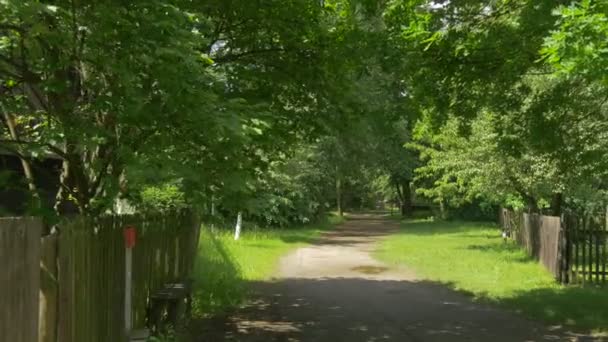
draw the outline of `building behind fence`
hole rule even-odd
[[[606,283],[606,265],[608,261],[608,245],[606,223],[606,217],[600,216],[577,216],[569,214],[560,217],[530,214],[502,209],[500,217],[501,227],[526,250],[528,254],[536,258],[553,274],[555,278],[563,283]]]
[[[162,216],[113,216],[95,220],[78,218],[61,225],[60,234],[41,237],[42,225],[40,220],[33,218],[12,218],[0,219],[0,262],[3,268],[0,275],[0,341],[23,342],[92,342],[125,341],[125,245],[123,239],[123,229],[127,226],[137,227],[138,240],[133,250],[132,320],[135,327],[144,327],[149,294],[162,288],[164,284],[182,281],[190,276],[196,254],[200,224],[194,216],[186,213],[176,213]]]

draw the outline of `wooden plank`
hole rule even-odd
[[[578,242],[578,230],[577,232],[578,226],[578,222],[576,218],[572,218],[571,221],[572,228],[571,231],[572,235],[573,253],[574,262],[573,263],[573,276],[572,278],[574,283],[578,283],[579,272],[578,271],[579,254],[580,252]]]
[[[567,283],[567,244],[566,233],[564,230],[564,223],[563,216],[560,220],[559,241],[560,241],[558,253],[559,266],[560,270],[559,277],[559,282],[563,284]]]
[[[117,334],[117,330],[122,332],[124,329],[123,324],[124,320],[122,314],[124,306],[122,283],[117,281],[119,274],[124,272],[122,265],[124,264],[124,260],[118,250],[118,246],[119,242],[115,233],[120,223],[119,217],[112,217],[107,227],[103,227],[107,230],[111,241],[107,248],[112,249],[111,262],[112,275],[108,282],[112,284],[113,291],[112,291],[109,305],[110,319],[112,323],[109,333],[110,340],[114,340],[121,341]]]
[[[606,251],[608,223],[608,206],[606,206],[602,223],[602,234],[601,238],[602,254],[601,258],[602,264],[602,277],[601,279],[602,283],[606,283],[606,263],[608,262],[607,258],[608,258]]]
[[[104,245],[104,253],[106,253],[105,263],[103,272],[107,275],[104,285],[104,296],[105,298],[103,308],[105,316],[104,333],[104,340],[111,340],[111,329],[114,329],[112,311],[113,297],[112,295],[114,291],[112,282],[113,276],[113,265],[114,251],[112,245],[112,240],[111,235],[107,233],[103,227],[109,226],[113,227],[112,217],[108,217],[102,221],[101,233],[103,237]]]
[[[83,314],[86,318],[82,327],[82,331],[81,335],[84,341],[87,339],[93,341],[97,335],[95,330],[93,328],[93,324],[97,317],[97,310],[92,310],[91,305],[95,303],[98,299],[92,294],[93,286],[91,280],[93,274],[98,271],[92,267],[91,259],[92,255],[92,248],[94,233],[93,227],[89,224],[88,221],[83,226],[83,237],[82,250],[83,260],[81,273],[83,274],[83,287],[82,291],[83,295],[81,299],[83,303]]]
[[[133,252],[132,248],[126,248],[125,253],[125,304],[124,308],[125,330],[129,336],[133,328],[132,324],[133,322],[132,290],[132,258]]]
[[[123,315],[122,314],[124,309],[125,297],[125,288],[119,284],[124,284],[125,280],[124,271],[125,249],[122,234],[122,229],[128,222],[125,220],[126,216],[120,216],[115,218],[113,227],[112,229],[114,233],[113,235],[114,239],[113,245],[116,255],[114,267],[117,271],[114,275],[114,280],[116,284],[116,288],[118,289],[114,309],[116,313],[117,320],[115,322],[116,329],[114,332],[113,340],[118,341],[122,341],[126,339]]]
[[[604,221],[604,225],[602,231],[601,246],[602,244],[602,283],[606,283],[606,261],[607,263],[606,257],[607,259],[606,252],[606,235],[607,237],[606,230],[606,221]]]
[[[79,225],[79,235],[77,267],[75,272],[78,276],[76,286],[78,293],[76,297],[76,300],[78,304],[78,312],[76,318],[75,316],[74,324],[77,328],[77,341],[84,340],[89,340],[88,331],[88,327],[91,316],[87,309],[87,304],[90,299],[87,292],[88,282],[88,275],[89,271],[87,267],[88,260],[86,251],[87,249],[88,238],[87,227],[83,225]]]
[[[83,295],[82,290],[83,286],[82,261],[83,256],[82,251],[83,241],[81,232],[79,228],[79,221],[74,227],[75,230],[74,235],[75,239],[72,248],[72,256],[73,260],[72,264],[73,268],[72,276],[72,299],[74,306],[73,316],[71,317],[72,321],[72,337],[74,342],[82,340],[82,332],[83,321],[87,319],[87,317],[83,315],[82,301]]]
[[[1,221],[2,230],[7,234],[3,237],[5,241],[4,248],[5,254],[2,261],[3,265],[6,265],[6,279],[2,284],[3,288],[0,295],[6,298],[4,307],[0,312],[0,321],[4,322],[3,326],[4,338],[6,341],[19,340],[19,332],[12,324],[14,316],[16,316],[15,299],[17,295],[16,290],[11,284],[19,280],[21,275],[18,272],[21,260],[21,256],[17,255],[15,248],[19,238],[17,228],[13,226],[14,222],[10,219]]]
[[[5,340],[12,337],[9,336],[8,327],[9,321],[6,316],[8,312],[9,305],[8,304],[8,293],[5,288],[9,282],[10,266],[8,259],[9,259],[8,247],[8,238],[9,230],[7,229],[0,222],[0,261],[4,268],[2,272],[0,272],[0,308],[4,308],[0,312],[0,330],[2,333],[1,337]]]
[[[39,333],[39,342],[56,342],[57,324],[58,286],[57,250],[58,238],[56,233],[42,238],[41,243],[40,275],[41,279],[40,294]]]
[[[14,284],[21,283],[26,281],[23,272],[24,267],[26,267],[24,257],[20,252],[24,250],[25,246],[25,241],[24,230],[20,227],[13,227],[15,234],[13,237],[14,241],[12,248],[12,255],[17,255],[19,260],[12,260],[15,266],[13,269],[13,279],[10,283]],[[21,321],[23,319],[22,312],[23,296],[21,287],[15,287],[13,286],[11,299],[12,315],[10,318],[13,322],[18,324],[17,326],[13,325],[14,333],[13,335],[16,341],[23,341],[24,337],[24,331],[25,327]]]
[[[75,330],[73,335],[74,341],[79,341],[84,340],[83,331],[88,317],[83,307],[83,305],[86,300],[86,294],[84,291],[85,286],[84,279],[86,275],[83,265],[84,260],[83,247],[85,243],[83,233],[80,225],[75,226],[76,232],[75,231],[76,241],[77,241],[73,247],[74,253],[74,287],[73,298],[76,308],[72,320],[72,326]]]
[[[572,268],[573,252],[573,245],[572,236],[571,221],[568,216],[563,216],[564,231],[566,236],[566,274],[567,280],[566,278],[566,283],[572,282],[573,276]]]
[[[102,289],[105,284],[106,274],[104,270],[105,263],[106,261],[102,254],[105,246],[102,236],[99,230],[99,224],[95,223],[96,232],[93,239],[96,243],[92,243],[92,258],[94,270],[92,277],[93,295],[95,298],[95,303],[91,309],[96,310],[96,318],[93,322],[93,331],[95,331],[95,341],[99,342],[103,342],[103,326],[105,323],[105,316],[103,311],[104,298]]]
[[[42,229],[42,221],[35,218],[1,218],[0,223],[0,264],[4,265],[0,277],[0,303],[2,304],[0,312],[0,340],[15,342],[29,342],[38,340],[39,302],[40,276],[40,241]]]
[[[559,217],[551,216],[540,216],[535,219],[539,224],[538,230],[535,237],[537,241],[535,244],[538,251],[538,256],[540,261],[554,276],[558,281],[561,277],[562,269],[562,261],[560,255],[560,247],[562,243],[561,228],[561,220]]]
[[[104,265],[103,267],[105,276],[102,290],[104,299],[102,305],[104,309],[104,324],[101,328],[104,340],[113,340],[112,330],[120,328],[115,325],[116,318],[113,315],[112,309],[115,304],[114,298],[115,286],[114,280],[116,271],[113,263],[115,259],[114,244],[115,228],[114,217],[107,217],[103,222],[101,233],[103,237],[104,245],[103,251],[104,257]]]
[[[69,295],[67,289],[67,283],[69,275],[68,268],[69,270],[69,261],[68,254],[69,248],[65,248],[68,246],[69,232],[62,228],[58,240],[58,272],[59,276],[58,281],[59,297],[58,314],[57,341],[70,341],[68,331],[69,311],[68,307],[69,303]]]
[[[579,242],[581,245],[582,250],[581,261],[581,267],[582,283],[584,284],[586,281],[586,264],[587,266],[586,249],[587,244],[586,241],[586,221],[584,217],[582,219],[582,223],[579,230],[580,235],[580,239]]]
[[[112,285],[107,281],[110,279],[112,271],[109,266],[109,242],[108,235],[102,227],[107,225],[107,220],[101,220],[100,225],[99,235],[98,237],[102,245],[99,251],[99,259],[101,263],[99,271],[104,275],[102,282],[100,279],[100,285],[98,291],[100,298],[100,305],[99,342],[109,340],[108,329],[110,327],[109,310],[110,301],[108,295],[109,289],[108,287]]]
[[[595,282],[599,283],[601,279],[600,278],[599,276],[601,259],[600,252],[600,241],[601,239],[600,226],[594,219],[594,233],[595,255],[595,269],[596,273]]]
[[[592,276],[593,268],[593,229],[592,224],[593,220],[592,217],[588,217],[586,221],[587,221],[586,229],[587,235],[588,251],[588,258],[587,262],[588,266],[588,281],[591,282],[593,281],[593,274]]]
[[[70,272],[69,287],[70,303],[70,337],[72,342],[77,342],[79,337],[78,324],[82,318],[78,316],[80,309],[79,305],[80,303],[79,286],[80,275],[78,273],[80,258],[80,246],[81,246],[76,224],[73,225],[74,230],[72,234],[71,245],[69,253],[70,255]]]
[[[27,306],[29,325],[28,330],[30,334],[26,337],[28,341],[38,341],[39,310],[40,273],[40,240],[43,229],[43,225],[41,219],[32,219],[28,227],[28,250],[27,255],[29,258],[28,262],[29,270],[29,274],[28,278],[30,282],[26,287],[29,291],[26,296],[30,300]]]

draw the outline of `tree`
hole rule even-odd
[[[0,24],[0,79],[3,86],[3,109],[18,118],[20,139],[6,136],[2,145],[10,149],[18,146],[34,153],[53,153],[64,160],[55,209],[61,214],[67,202],[74,202],[81,213],[102,211],[109,206],[125,184],[127,166],[141,155],[164,153],[188,133],[184,125],[220,124],[212,116],[213,93],[205,90],[212,78],[204,62],[191,46],[197,39],[184,12],[175,7],[169,8],[158,2],[126,5],[60,2],[52,4],[28,1],[1,3],[0,10],[3,14]]]
[[[604,6],[588,1],[575,2],[567,8],[561,1],[529,1],[489,2],[471,1],[440,1],[430,5],[425,1],[391,1],[386,12],[388,33],[393,44],[392,60],[400,69],[407,89],[427,116],[423,125],[426,144],[419,142],[418,146],[429,163],[418,172],[436,183],[424,185],[424,192],[442,203],[455,196],[472,199],[464,194],[472,190],[504,205],[509,198],[517,198],[532,210],[550,203],[554,214],[561,213],[561,204],[564,200],[571,206],[584,200],[580,196],[587,188],[596,193],[603,191],[606,167],[603,163],[605,115],[605,91],[601,74],[593,71],[603,69],[602,40],[605,36],[603,21]],[[489,184],[482,180],[489,175],[496,177],[508,196],[494,196],[475,184]],[[468,161],[484,162],[484,169]],[[503,171],[508,177],[503,184],[500,180]]]
[[[299,135],[314,136],[321,127],[338,122],[331,114],[332,95],[348,80],[335,75],[352,75],[354,66],[335,56],[359,37],[349,37],[344,44],[339,43],[350,30],[347,13],[332,7],[304,2],[255,4],[247,1],[216,1],[199,4],[188,1],[158,1],[136,4],[58,1],[51,2],[0,2],[0,78],[3,110],[16,119],[18,138],[3,131],[2,148],[18,152],[26,149],[27,159],[50,152],[63,160],[61,186],[55,206],[57,213],[65,213],[67,203],[74,203],[82,213],[100,213],[110,208],[118,195],[136,200],[139,189],[149,183],[181,180],[190,185],[199,185],[188,197],[228,196],[246,192],[247,184],[256,178],[256,173],[300,139]]]

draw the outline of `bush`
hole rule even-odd
[[[450,208],[448,214],[448,219],[452,219],[472,221],[496,221],[498,217],[498,212],[499,208],[497,205],[486,203],[488,202],[475,201],[477,202],[469,203],[465,204],[456,208]]]
[[[141,206],[144,210],[159,211],[172,211],[184,209],[188,207],[184,193],[178,185],[172,184],[165,184],[160,186],[153,186],[145,187],[141,192]]]

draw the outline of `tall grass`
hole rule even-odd
[[[503,241],[499,230],[490,224],[459,222],[436,222],[419,220],[404,222],[400,233],[390,237],[381,243],[375,255],[380,259],[393,264],[410,266],[420,277],[444,283],[458,290],[466,292],[478,299],[492,302],[522,313],[530,317],[552,323],[567,325],[577,328],[599,331],[608,330],[608,289],[596,288],[565,287],[558,284],[549,273],[535,260],[527,256],[525,252],[512,241]]]
[[[322,231],[327,230],[342,221],[340,217],[330,216],[327,221],[302,227],[297,227],[286,229],[267,229],[257,228],[249,229],[246,225],[238,242],[234,240],[232,231],[213,229],[209,227],[203,227],[200,239],[199,252],[194,272],[194,314],[199,317],[224,311],[242,303],[247,294],[246,282],[266,280],[275,274],[280,257],[292,250],[315,241]]]

